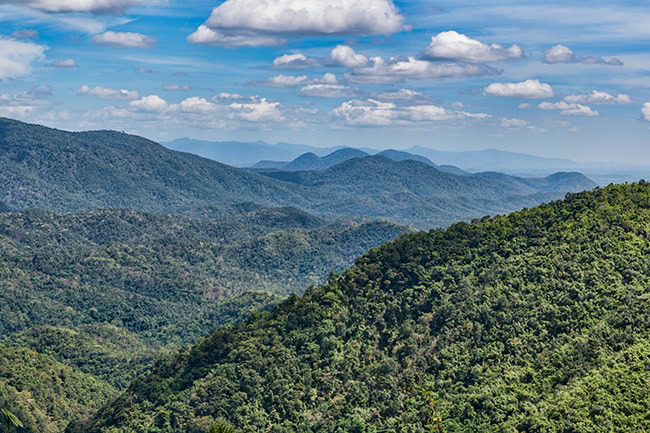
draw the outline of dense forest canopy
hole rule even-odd
[[[645,431],[650,429],[650,319],[650,184],[643,182],[570,195],[561,201],[471,224],[459,223],[446,230],[410,234],[371,250],[346,272],[332,276],[327,284],[308,289],[303,297],[293,296],[270,313],[257,314],[243,324],[222,327],[194,346],[158,360],[150,371],[137,379],[119,399],[99,412],[92,421],[69,427],[69,432],[200,432],[210,419],[224,416],[243,432],[352,432],[385,431],[504,432]]]

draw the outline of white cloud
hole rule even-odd
[[[301,53],[296,53],[294,54],[285,54],[273,60],[272,67],[276,69],[308,69],[322,65],[320,59],[310,58]]]
[[[250,82],[249,85],[257,86],[274,87],[292,87],[299,86],[305,84],[310,81],[308,75],[295,76],[285,75],[282,74],[274,76],[262,81],[258,81]]]
[[[420,60],[413,57],[403,58],[390,58],[388,61],[380,57],[374,57],[370,59],[370,66],[358,68],[354,68],[353,70],[346,74],[346,78],[352,82],[365,83],[392,83],[401,81],[405,79],[420,79],[454,77],[463,77],[498,74],[498,71],[493,68],[483,65],[448,63],[436,63],[425,60]]]
[[[529,109],[533,108],[532,104],[527,103],[523,103],[518,106],[519,109]]]
[[[628,94],[618,94],[615,96],[608,93],[595,90],[587,94],[570,95],[562,99],[566,102],[571,103],[610,105],[623,105],[636,103]]]
[[[107,31],[101,34],[96,35],[93,37],[93,41],[98,44],[111,46],[115,48],[152,48],[156,42],[156,38],[151,37],[140,33]]]
[[[331,51],[327,62],[332,65],[352,68],[365,66],[369,64],[369,59],[364,55],[356,53],[354,49],[346,45],[338,45]]]
[[[123,13],[127,8],[140,2],[140,0],[0,0],[0,4],[7,4],[9,3],[22,5],[47,12],[80,12],[103,13]]]
[[[191,86],[187,85],[182,85],[174,83],[168,83],[163,85],[163,89],[169,91],[187,91],[192,90]]]
[[[407,126],[422,123],[438,122],[444,120],[461,119],[465,118],[484,119],[490,116],[482,113],[470,113],[459,111],[455,112],[436,105],[421,105],[399,106],[391,102],[383,102],[372,99],[367,100],[352,100],[343,103],[331,111],[335,116],[343,119],[346,125],[364,127]]]
[[[105,100],[132,100],[140,98],[139,92],[135,91],[131,91],[123,89],[118,89],[106,88],[101,86],[97,86],[93,88],[83,84],[77,92],[77,95],[85,95],[94,96],[100,99]]]
[[[49,66],[57,68],[77,68],[78,66],[75,60],[70,58],[68,59],[61,60],[55,61],[53,62],[48,65]]]
[[[421,93],[413,90],[407,89],[398,89],[400,90],[377,93],[373,95],[373,99],[376,99],[386,101],[400,101],[407,102],[405,101],[423,100],[428,99]],[[463,108],[462,106],[460,107],[454,107],[457,108]]]
[[[150,95],[141,98],[137,100],[130,102],[129,107],[135,111],[139,112],[156,113],[161,113],[167,110],[168,106],[168,103],[157,95]]]
[[[21,77],[31,74],[32,62],[43,59],[46,47],[30,42],[12,40],[10,39],[0,38],[0,80]]]
[[[228,34],[216,31],[205,25],[200,25],[197,30],[188,36],[187,41],[196,45],[221,46],[231,48],[250,46],[267,46],[278,45],[282,43],[283,39],[276,37],[269,36],[247,35]]]
[[[241,100],[246,98],[241,95],[236,93],[232,93],[222,92],[212,98],[214,101],[221,100]]]
[[[270,102],[265,98],[263,98],[258,101],[243,103],[233,103],[227,106],[230,117],[231,117],[249,122],[280,122],[286,120],[279,108],[281,103],[277,102]]]
[[[29,91],[27,91],[12,95],[8,94],[0,94],[0,116],[23,118],[41,108],[51,105],[50,101],[46,99],[52,94],[52,88],[48,85],[33,86]]]
[[[527,121],[523,120],[524,119],[512,118],[504,118],[502,119],[501,120],[500,127],[508,129],[516,129],[529,128],[530,126]]]
[[[302,88],[299,92],[301,96],[324,97],[329,98],[346,98],[355,96],[358,92],[358,89],[342,85],[334,84],[311,84]]]
[[[557,103],[542,102],[537,107],[544,110],[561,110],[561,115],[574,116],[586,116],[591,117],[598,116],[600,112],[593,110],[589,107],[581,104],[569,103],[561,101]]]
[[[527,80],[523,82],[494,83],[485,88],[483,93],[487,96],[511,97],[530,98],[542,98],[553,97],[554,93],[552,88],[549,84],[543,83],[537,80]]]
[[[500,61],[525,57],[523,51],[519,45],[513,45],[509,48],[505,48],[497,44],[488,45],[477,40],[468,37],[455,31],[447,31],[440,33],[432,38],[430,45],[425,49],[424,58],[435,60],[450,60],[477,63]]]
[[[613,58],[608,61],[600,57],[593,56],[583,57],[577,57],[573,51],[573,50],[566,46],[559,44],[546,50],[542,59],[544,63],[552,64],[565,63],[604,64],[602,65],[618,66],[622,66],[623,62],[616,58]]]
[[[196,97],[191,97],[184,100],[179,104],[175,104],[170,107],[170,111],[180,111],[185,113],[202,114],[213,114],[221,110],[222,110],[222,106],[209,102],[205,99],[200,97],[194,96]]]
[[[335,34],[388,35],[404,29],[404,17],[391,0],[226,0],[214,9],[206,22],[197,29],[188,39],[191,43],[230,46],[240,46],[279,45],[283,40],[282,36],[325,35]]]
[[[641,109],[642,117],[644,120],[650,122],[650,102],[646,102]]]

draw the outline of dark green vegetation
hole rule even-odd
[[[595,184],[579,173],[560,173],[541,179],[520,178],[489,172],[468,176],[445,173],[433,167],[417,161],[407,160],[397,162],[382,156],[351,159],[325,170],[303,171],[259,171],[267,176],[325,193],[334,194],[340,199],[329,202],[317,211],[363,217],[388,217],[401,221],[407,221],[421,227],[429,227],[433,225],[448,225],[460,219],[471,219],[475,217],[507,211],[512,211],[562,197],[567,190],[575,192],[593,188]]]
[[[380,156],[350,159],[319,172],[271,172],[264,176],[251,170],[238,169],[186,153],[174,152],[143,138],[110,131],[71,133],[0,118],[0,170],[3,174],[3,182],[0,186],[0,200],[15,211],[30,208],[70,212],[98,208],[125,208],[138,211],[183,214],[205,218],[221,218],[243,203],[250,202],[272,207],[293,206],[328,217],[385,218],[423,228],[445,226],[459,220],[512,211],[563,196],[567,192],[593,188],[595,184],[580,174],[565,174],[544,179],[522,179],[493,173],[468,176],[446,173],[435,167],[418,161],[396,161]]]
[[[417,432],[437,424],[442,432],[645,432],[650,430],[650,186],[644,182],[569,195],[566,199],[502,217],[452,225],[449,229],[408,235],[370,251],[348,270],[331,278],[327,284],[307,290],[303,297],[293,296],[269,313],[256,314],[245,323],[223,327],[191,348],[158,360],[150,371],[135,381],[123,395],[88,422],[69,427],[69,432],[201,432],[210,420],[223,416],[243,432]]]
[[[162,215],[151,215],[125,210],[105,210],[63,215],[37,211],[0,214],[0,276],[3,282],[3,295],[0,299],[0,333],[8,334],[39,325],[72,326],[106,322],[164,344],[188,344],[207,331],[223,323],[222,317],[243,316],[248,305],[252,310],[275,301],[271,295],[244,294],[253,289],[281,295],[286,295],[324,281],[331,269],[342,270],[369,248],[396,237],[408,228],[385,222],[337,224],[331,225],[294,209],[271,210],[262,208],[217,222]]]

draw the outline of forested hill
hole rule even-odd
[[[576,192],[596,187],[595,183],[579,173],[561,173],[541,179],[520,178],[497,173],[486,172],[469,176],[445,173],[432,166],[413,160],[394,161],[382,155],[351,159],[324,170],[302,171],[261,171],[267,176],[313,190],[334,195],[334,199],[317,207],[316,211],[358,216],[385,217],[400,221],[407,221],[422,227],[427,227],[448,225],[462,219],[469,219],[490,214],[511,212],[526,207],[531,207],[546,201],[562,198],[566,192]]]
[[[125,208],[144,211],[175,211],[250,201],[264,204],[301,206],[307,203],[299,188],[290,187],[248,171],[241,170],[190,154],[171,151],[158,144],[143,138],[114,131],[100,131],[72,133],[6,119],[0,117],[0,169],[3,179],[0,189],[0,199],[13,209],[35,208],[60,211],[75,211],[94,208]]]
[[[650,184],[643,182],[569,195],[565,200],[471,224],[458,223],[445,230],[408,235],[370,251],[348,271],[331,277],[328,284],[308,290],[303,297],[293,296],[272,312],[256,315],[243,324],[221,328],[192,347],[159,361],[113,404],[103,409],[90,423],[70,428],[69,432],[204,432],[214,418],[225,417],[242,432],[356,432],[381,431],[504,432],[642,432],[650,430],[650,256]]]

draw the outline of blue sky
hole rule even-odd
[[[203,139],[284,141],[325,146],[342,145],[400,149],[420,145],[449,151],[493,148],[589,161],[614,161],[650,164],[650,1],[588,2],[500,2],[353,0],[240,0],[183,2],[174,0],[0,0],[0,115],[71,130],[120,129],[163,142],[186,136]]]

